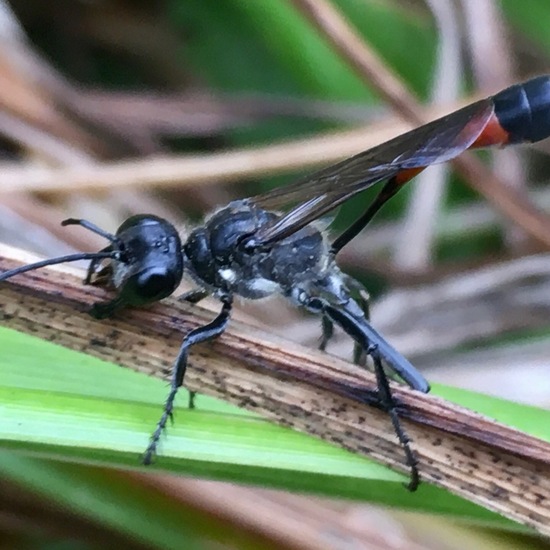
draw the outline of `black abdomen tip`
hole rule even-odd
[[[495,112],[500,124],[509,134],[509,143],[536,142],[550,136],[550,76],[541,76],[520,84],[515,85],[504,90],[493,97]]]

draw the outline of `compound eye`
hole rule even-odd
[[[159,300],[171,294],[177,285],[177,281],[172,272],[161,268],[150,268],[139,273],[136,282],[136,292],[139,296],[141,300],[148,301],[154,301]]]

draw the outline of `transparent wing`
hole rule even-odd
[[[494,112],[493,100],[489,98],[477,102],[334,165],[316,172],[292,184],[249,199],[266,210],[277,210],[290,204],[297,205],[272,224],[259,230],[254,239],[256,244],[266,244],[283,239],[341,204],[356,194],[379,182],[390,178],[408,170],[418,171],[432,164],[445,162],[454,158],[470,147],[481,133]]]

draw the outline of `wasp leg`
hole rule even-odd
[[[364,286],[357,280],[346,274],[342,274],[342,276],[344,283],[351,292],[358,304],[366,319],[370,321],[370,295]],[[367,353],[363,346],[354,341],[353,360],[354,364],[364,367],[367,367]]]
[[[352,293],[354,297],[359,304],[367,320],[370,320],[370,295],[366,288],[358,281],[352,277],[346,274],[342,273],[342,277],[344,282],[347,287]]]
[[[410,446],[410,439],[401,425],[395,401],[393,397],[386,373],[383,367],[382,358],[414,389],[425,392],[429,391],[429,386],[417,370],[396,352],[370,325],[364,317],[357,317],[348,304],[337,303],[332,305],[325,299],[317,297],[310,297],[302,300],[302,305],[312,312],[317,313],[330,317],[331,321],[336,323],[350,336],[366,348],[368,355],[372,357],[377,383],[378,403],[389,415],[396,435],[404,450],[407,465],[410,469],[410,480],[408,486],[409,490],[414,491],[419,486],[419,474],[417,461]]]
[[[318,349],[324,352],[329,342],[334,337],[334,323],[326,316],[322,316],[321,320],[322,326],[322,333]],[[359,366],[366,367],[366,358],[367,356],[365,350],[358,343],[354,341],[354,345],[352,359],[353,363]]]
[[[324,352],[329,342],[332,338],[334,334],[334,325],[332,321],[327,316],[323,315],[321,319],[322,329],[322,333],[319,345],[319,349]]]
[[[127,304],[119,297],[118,297],[113,300],[106,302],[98,302],[93,304],[89,312],[91,316],[97,319],[103,319],[111,317],[114,313],[116,311]]]
[[[204,289],[199,288],[188,291],[178,297],[178,300],[184,301],[188,302],[192,304],[196,304],[208,296],[210,293]],[[197,392],[189,390],[188,409],[194,409]]]
[[[103,260],[105,258],[96,258],[91,261],[86,272],[86,276],[82,284],[88,285],[101,286],[103,282],[109,280],[107,275],[105,272],[105,277],[99,273],[98,268]],[[99,252],[104,253],[112,252],[114,251],[112,246],[107,246]],[[92,277],[95,275],[99,275],[99,279],[92,281]],[[104,266],[104,269],[107,270],[107,266]]]
[[[373,218],[383,205],[400,190],[407,181],[417,174],[411,172],[411,175],[405,179],[402,173],[401,177],[393,177],[388,180],[382,189],[364,213],[349,227],[338,237],[333,242],[331,248],[331,255],[336,256],[342,248],[360,233]]]
[[[101,250],[100,253],[118,252],[122,252],[122,242],[119,237],[102,229],[93,223],[83,219],[68,218],[61,222],[61,226],[78,225],[104,238],[109,241],[111,245]],[[88,268],[84,282],[85,285],[94,284],[102,285],[102,282],[95,283],[91,280],[101,262],[105,258],[94,258],[91,262]],[[109,315],[104,315],[105,317]]]
[[[183,339],[178,356],[174,364],[169,394],[165,403],[164,410],[155,430],[152,435],[150,442],[143,456],[143,464],[147,465],[152,463],[154,459],[160,438],[166,427],[168,420],[173,418],[174,403],[177,392],[183,383],[187,366],[187,361],[190,348],[195,345],[219,337],[225,330],[229,321],[232,308],[233,298],[230,294],[221,297],[222,305],[222,310],[214,320],[206,325],[192,331]]]
[[[354,296],[367,320],[370,320],[370,295],[363,285],[353,278],[348,275],[342,273],[341,275],[344,283]],[[319,349],[325,351],[327,345],[334,334],[334,325],[332,321],[327,315],[322,315],[322,334]],[[367,363],[367,354],[363,346],[354,341],[353,358],[353,363],[359,366],[366,367]]]
[[[179,300],[188,302],[192,304],[196,304],[208,296],[210,293],[204,289],[200,288],[197,288],[186,292],[177,298]]]
[[[417,459],[410,446],[410,439],[401,424],[397,410],[397,407],[390,388],[387,376],[384,371],[377,344],[371,344],[367,351],[373,360],[375,368],[380,403],[390,417],[395,433],[404,451],[407,466],[410,468],[410,476],[409,483],[405,485],[409,491],[414,492],[419,487],[420,479]]]

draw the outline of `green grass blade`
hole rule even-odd
[[[167,386],[162,382],[28,336],[4,328],[0,332],[1,357],[0,410],[0,440],[4,448],[24,454],[80,463],[99,463],[131,469],[140,469],[139,459],[159,415]],[[418,493],[411,495],[402,488],[403,476],[373,462],[315,439],[269,423],[237,408],[207,397],[198,396],[198,409],[191,411],[180,405],[175,424],[161,444],[161,455],[154,468],[200,477],[317,493],[329,496],[358,499],[411,510],[448,514],[455,518],[501,526],[512,524],[491,513],[433,486],[423,484]],[[515,419],[528,424],[536,419],[537,426],[550,424],[540,419],[544,411],[452,389],[455,398],[475,399],[494,412],[512,410]]]

